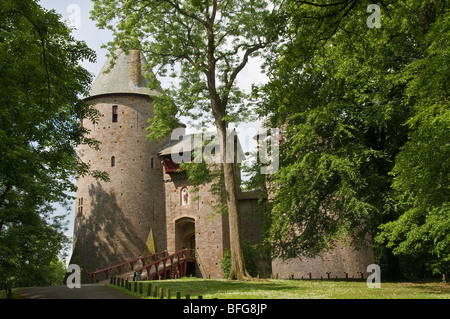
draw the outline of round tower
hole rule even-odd
[[[161,91],[153,91],[147,88],[148,81],[144,75],[145,58],[136,50],[132,50],[128,55],[118,49],[115,64],[108,73],[104,73],[110,65],[110,57],[94,82],[88,96],[85,100],[94,105],[102,115],[96,124],[84,119],[83,125],[90,130],[90,137],[100,142],[100,151],[86,146],[80,146],[78,152],[82,161],[89,164],[92,170],[106,171],[109,175],[110,182],[99,181],[90,176],[81,177],[77,181],[73,246],[73,253],[70,264],[79,264],[84,274],[146,254],[166,249],[164,188],[161,164],[158,160],[158,151],[167,141],[154,142],[146,139],[147,119],[153,117],[153,97],[159,95]]]

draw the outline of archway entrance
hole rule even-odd
[[[186,276],[195,275],[195,251],[196,247],[195,236],[195,219],[187,217],[179,218],[175,223],[175,245],[176,251],[186,248],[187,250],[188,263]]]

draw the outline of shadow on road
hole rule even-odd
[[[81,285],[81,288],[69,288],[66,286],[38,287],[32,288],[22,288],[16,292],[16,298],[19,299],[139,299],[136,297],[132,296],[110,287],[100,284],[88,284],[84,285]]]

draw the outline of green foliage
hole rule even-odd
[[[286,41],[280,43],[267,63],[271,71],[272,79],[264,88],[255,90],[254,95],[260,99],[261,115],[269,116],[270,126],[285,127],[284,142],[280,149],[280,170],[268,179],[269,185],[274,194],[268,243],[273,245],[273,254],[287,258],[300,255],[313,256],[328,248],[334,239],[361,239],[370,232],[380,244],[397,255],[422,256],[426,265],[435,272],[447,272],[449,253],[448,220],[449,184],[449,113],[448,94],[449,76],[448,63],[449,15],[443,1],[411,1],[388,1],[382,3],[381,28],[369,29],[366,24],[366,4],[354,1],[345,1],[328,4],[303,1],[288,1],[284,7],[287,17],[284,32]]]
[[[68,193],[75,191],[74,182],[76,175],[89,173],[89,165],[80,162],[76,154],[76,146],[83,143],[97,148],[99,143],[86,137],[87,131],[80,123],[79,118],[95,121],[98,112],[78,98],[87,92],[92,76],[79,65],[80,60],[95,61],[95,53],[82,42],[76,40],[71,36],[70,31],[55,12],[42,9],[35,1],[4,0],[0,9],[0,68],[2,75],[0,79],[0,275],[0,283],[26,282],[30,283],[34,281],[49,283],[54,281],[45,278],[56,258],[65,244],[63,217],[53,217],[51,203],[60,202],[67,207],[71,198]],[[97,176],[105,176],[100,172],[90,172]]]
[[[448,54],[450,30],[450,19],[448,14],[438,16],[425,35],[426,46],[423,59],[418,59],[406,67],[405,71],[411,78],[406,90],[407,99],[414,102],[414,113],[405,124],[409,129],[409,139],[396,158],[395,165],[391,173],[394,177],[393,188],[398,192],[399,208],[405,211],[398,219],[381,226],[382,231],[378,240],[394,248],[394,252],[400,255],[425,256],[424,263],[433,273],[448,273],[450,257],[450,205],[450,164],[448,160],[450,156],[450,113],[448,97],[450,78],[450,70],[447,62]]]
[[[51,218],[52,209],[48,208],[42,208],[36,212],[28,211],[16,222],[9,222],[1,234],[0,241],[0,257],[2,261],[0,265],[2,271],[1,275],[2,289],[6,283],[14,283],[18,285],[25,285],[30,286],[60,284],[62,283],[61,272],[57,266],[57,257],[61,252],[68,241],[64,234],[64,225],[62,222],[62,216]]]
[[[176,115],[178,114],[178,109],[171,98],[167,95],[162,95],[154,98],[153,110],[154,112],[154,117],[148,119],[149,126],[145,129],[150,132],[147,136],[147,138],[158,141],[171,134],[171,133],[175,128],[179,127],[179,123],[176,119]]]

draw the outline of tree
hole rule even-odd
[[[170,76],[176,77],[179,83],[176,90],[165,90],[166,95],[155,99],[154,107],[155,117],[149,120],[150,138],[157,139],[165,136],[179,124],[173,120],[176,116],[185,115],[203,122],[213,122],[222,140],[222,145],[227,145],[227,130],[230,123],[236,123],[248,117],[249,109],[244,103],[244,94],[236,85],[237,77],[249,60],[277,39],[277,31],[264,26],[279,18],[274,10],[269,10],[266,0],[238,1],[183,1],[179,0],[117,1],[95,0],[92,15],[100,27],[112,29],[116,40],[110,44],[111,53],[117,45],[126,50],[134,48],[146,53],[149,68],[161,76],[167,75],[168,68],[172,72]],[[236,182],[235,166],[227,161],[225,146],[222,154],[223,177],[225,186],[227,210],[229,218],[232,268],[230,278],[246,279],[250,277],[245,267],[241,248],[237,199],[238,184]],[[155,79],[154,86],[159,85]]]
[[[273,247],[273,255],[288,258],[300,256],[314,256],[333,245],[335,240],[360,240],[369,232],[383,248],[389,277],[393,279],[401,276],[397,257],[403,253],[420,252],[429,249],[440,262],[448,261],[448,166],[448,82],[448,68],[445,57],[448,47],[448,10],[443,1],[384,1],[380,3],[382,11],[381,28],[368,28],[366,5],[353,0],[330,3],[323,1],[287,1],[284,9],[289,17],[284,33],[287,41],[281,43],[269,61],[272,78],[269,84],[256,93],[260,94],[262,115],[268,115],[272,126],[285,126],[284,141],[280,149],[280,171],[269,178],[274,196],[268,241]],[[426,140],[431,146],[423,148]]]
[[[67,205],[75,188],[74,181],[77,174],[92,173],[99,177],[106,177],[100,172],[89,172],[89,165],[80,162],[76,155],[76,145],[87,144],[93,147],[98,147],[96,142],[85,137],[87,132],[77,119],[84,118],[95,120],[98,112],[78,98],[86,93],[92,78],[88,71],[79,66],[79,61],[83,59],[95,61],[95,53],[82,42],[76,40],[70,35],[70,31],[55,12],[42,9],[35,1],[20,1],[5,0],[0,9],[0,68],[2,75],[0,82],[0,279],[10,285],[25,278],[29,281],[33,275],[42,277],[39,272],[50,264],[59,253],[65,242],[64,227],[61,217],[53,216],[52,202]]]
[[[449,179],[450,165],[448,159],[450,155],[450,114],[448,97],[450,71],[446,56],[449,47],[450,21],[448,10],[446,15],[432,6],[427,12],[437,12],[428,16],[429,23],[425,23],[427,30],[423,39],[423,58],[417,60],[405,67],[405,72],[411,79],[406,89],[405,99],[414,103],[414,112],[405,124],[409,129],[408,140],[397,157],[392,171],[393,187],[397,193],[399,209],[405,212],[397,219],[381,226],[381,232],[378,240],[393,248],[394,253],[400,255],[420,256],[424,261],[424,266],[434,274],[448,274],[450,257],[450,232]],[[440,3],[436,3],[438,9]]]

